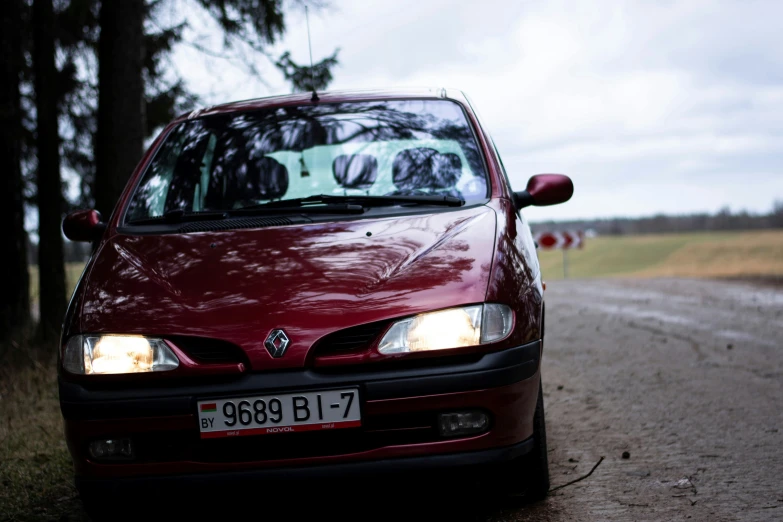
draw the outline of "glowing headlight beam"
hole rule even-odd
[[[71,373],[88,375],[97,374],[126,374],[173,370],[179,366],[179,361],[176,356],[163,340],[135,335],[116,335],[76,335],[67,342],[63,356],[63,368]]]
[[[389,354],[448,349],[480,345],[499,340],[505,337],[510,333],[513,323],[513,312],[508,306],[493,303],[442,310],[423,314],[394,323],[384,336],[379,345],[380,353]]]
[[[436,350],[470,346],[479,344],[481,315],[475,312],[480,311],[480,307],[473,307],[469,309],[454,309],[420,315],[415,318],[408,332],[407,340],[410,351]]]

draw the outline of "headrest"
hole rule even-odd
[[[462,163],[460,157],[453,153],[439,153],[436,149],[426,148],[413,148],[404,150],[398,153],[394,160],[392,168],[393,182],[396,187],[401,190],[432,189],[444,189],[454,187],[461,176],[462,170]]]
[[[288,171],[286,167],[273,158],[265,156],[256,161],[251,161],[248,166],[249,167],[246,179],[246,192],[249,199],[259,199],[266,200],[280,198],[287,193],[289,182]]]
[[[366,189],[372,186],[377,177],[378,171],[378,162],[375,156],[364,154],[356,154],[354,155],[340,155],[335,158],[332,165],[334,177],[337,182],[342,188],[351,189]]]

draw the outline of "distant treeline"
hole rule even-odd
[[[608,218],[565,221],[551,221],[530,223],[534,232],[572,230],[594,231],[597,235],[626,235],[677,232],[748,230],[783,228],[783,201],[777,201],[769,214],[751,214],[745,211],[732,213],[730,209],[725,208],[714,214],[703,213],[682,215],[665,215],[661,214],[649,217],[635,218]]]

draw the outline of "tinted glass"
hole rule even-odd
[[[197,211],[234,209],[274,200],[298,198],[321,194],[350,195],[449,195],[461,197],[469,203],[486,199],[488,183],[478,147],[461,106],[448,100],[404,100],[287,107],[270,110],[211,116],[184,122],[173,129],[150,164],[131,200],[125,221],[161,216],[171,210]]]

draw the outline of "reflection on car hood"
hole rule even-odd
[[[188,335],[222,339],[240,345],[248,355],[253,369],[301,367],[312,344],[325,334],[346,327],[462,304],[481,302],[485,299],[494,246],[496,219],[493,209],[481,206],[448,212],[259,229],[171,235],[115,236],[100,247],[83,287],[82,332],[138,333],[148,335]],[[264,338],[275,328],[283,328],[292,342],[283,358],[272,359],[263,347]]]

